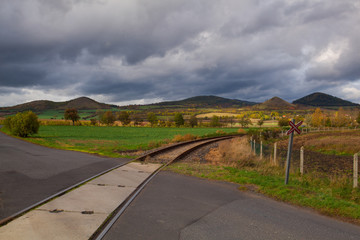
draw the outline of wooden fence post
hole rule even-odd
[[[251,152],[253,151],[253,136],[251,136],[250,140]]]
[[[358,153],[355,153],[354,155],[353,170],[353,188],[357,188],[358,186]]]
[[[274,163],[273,161],[274,165],[277,165],[277,144],[275,141],[274,146],[274,161],[273,159]]]
[[[255,154],[256,156],[256,141],[254,138],[253,143],[254,156]]]
[[[263,157],[263,148],[262,141],[260,141],[260,159],[264,158]]]
[[[300,150],[300,172],[302,176],[304,172],[303,167],[304,169],[304,147],[302,146]]]

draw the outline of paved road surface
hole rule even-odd
[[[223,183],[198,179],[193,177],[184,176],[169,172],[161,172],[140,194],[119,219],[106,236],[105,240],[113,240],[117,239],[142,240],[148,239],[165,240],[179,239],[184,240],[201,240],[266,239],[314,239],[325,240],[360,239],[360,227],[328,218],[309,211],[272,200],[265,197],[249,193],[244,193],[236,189],[236,184]]]
[[[0,132],[0,219],[7,217],[49,196],[78,182],[98,173],[128,160],[129,159],[119,159],[103,158],[83,153],[52,149],[36,145],[17,139],[8,136]]]

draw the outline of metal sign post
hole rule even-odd
[[[292,127],[287,131],[287,135],[290,135],[289,140],[288,150],[287,155],[286,168],[285,181],[285,185],[289,184],[288,183],[289,178],[290,164],[292,148],[294,132],[295,130],[299,135],[301,132],[301,130],[297,128],[304,122],[301,121],[295,125],[295,119],[292,119],[292,121],[289,121],[289,125]]]

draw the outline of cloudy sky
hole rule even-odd
[[[56,101],[68,100],[80,96],[88,96],[98,101],[117,104],[158,102],[164,100],[176,100],[199,95],[213,95],[244,100],[260,102],[275,96],[291,101],[317,91],[322,91],[360,104],[360,1],[354,0],[145,0],[0,0],[0,106],[10,106],[28,101],[44,99]]]

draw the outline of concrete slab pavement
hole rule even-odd
[[[0,220],[10,216],[44,199],[65,189],[94,175],[121,164],[127,163],[130,159],[123,159],[105,158],[78,152],[53,149],[37,145],[8,136],[0,132]]]
[[[10,240],[35,239],[39,240],[58,239],[88,239],[117,207],[154,171],[162,165],[158,164],[152,164],[130,163],[103,175],[45,204],[15,220],[0,228],[0,240]]]

